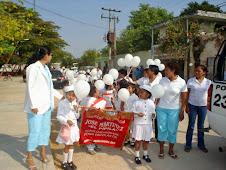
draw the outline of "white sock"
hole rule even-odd
[[[68,161],[69,163],[72,162],[73,158],[73,155],[74,149],[69,149],[69,151],[68,155],[69,153],[68,157]]]
[[[68,153],[63,152],[63,164],[66,163],[67,163],[68,155]]]
[[[139,150],[137,151],[135,151],[135,157],[139,157]]]
[[[148,150],[143,150],[144,154],[144,156],[148,155]]]

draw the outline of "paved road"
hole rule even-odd
[[[13,82],[0,80],[0,170],[22,170],[27,169],[27,165],[25,164],[26,154],[27,154],[26,149],[28,134],[28,124],[26,116],[26,113],[23,112],[23,106],[25,94],[25,88],[26,84],[22,82],[22,78],[13,78]],[[43,164],[40,160],[39,149],[34,154],[34,161],[38,168],[38,169],[55,170],[54,166],[50,146],[47,149],[48,156],[51,160],[51,163],[48,165]]]

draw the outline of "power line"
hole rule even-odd
[[[105,30],[106,28],[91,24],[80,21],[66,16],[60,14],[53,11],[51,11],[42,7],[38,6],[39,5],[34,5],[34,4],[25,0],[22,0],[27,3],[35,6],[41,9],[56,15],[61,17],[64,18],[68,19],[75,22],[85,25],[91,26],[96,28],[103,29]]]
[[[223,2],[215,6],[219,6],[222,5],[226,3],[226,1],[224,2]]]

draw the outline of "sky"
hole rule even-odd
[[[119,23],[117,24],[116,31],[117,37],[129,24],[129,18],[131,10],[138,10],[140,3],[150,4],[151,7],[159,7],[164,8],[169,12],[174,12],[175,17],[179,15],[181,11],[185,8],[188,3],[193,0],[35,0],[36,8],[35,6],[35,10],[40,14],[42,19],[46,21],[53,21],[57,25],[62,28],[58,31],[62,39],[66,41],[70,45],[64,49],[69,52],[76,58],[82,57],[84,51],[88,49],[93,49],[100,50],[108,44],[104,40],[104,35],[108,33],[109,27],[109,23],[108,19],[101,19],[101,15],[104,14],[105,18],[109,16],[109,12],[101,10],[102,7],[106,9],[112,9],[121,10],[121,13],[114,13],[114,15],[119,17]],[[87,24],[83,24],[59,16],[44,10],[38,7],[41,7],[47,9],[61,15],[72,18],[73,19]],[[212,4],[217,5],[221,3],[226,2],[226,0],[209,0],[209,3]],[[32,8],[34,6],[24,1],[24,6],[28,8]],[[220,8],[224,11],[226,11],[226,6]],[[33,4],[34,0],[26,0],[27,1]],[[204,0],[198,0],[196,2],[200,3]],[[10,0],[13,2],[18,2],[18,0]],[[98,27],[89,26],[91,25],[97,26]],[[113,27],[113,21],[112,23],[112,29]]]

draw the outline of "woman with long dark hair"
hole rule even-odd
[[[50,132],[51,124],[50,126],[51,118],[51,112],[54,108],[54,96],[60,99],[63,97],[60,93],[53,89],[52,76],[46,64],[50,62],[52,58],[50,47],[44,46],[39,48],[37,52],[32,56],[32,60],[26,70],[27,82],[26,89],[26,93],[24,105],[24,110],[27,114],[28,121],[29,127],[29,133],[27,147],[28,156],[26,160],[28,167],[32,170],[36,170],[37,168],[34,163],[32,157],[32,152],[35,151],[37,146],[40,146],[41,148],[40,156],[43,163],[47,164],[50,162],[46,155],[45,150],[46,147],[49,143]]]

